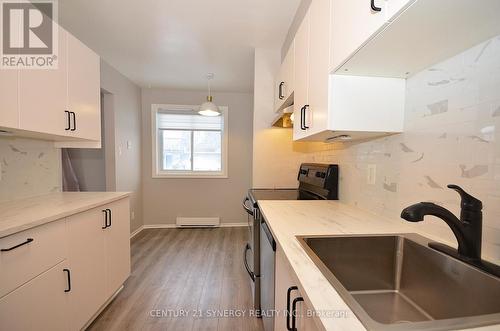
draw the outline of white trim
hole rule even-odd
[[[149,224],[143,226],[142,229],[167,229],[182,228],[180,227],[179,227],[175,224]],[[225,223],[220,223],[220,225],[216,227],[212,227],[212,228],[223,227],[244,227],[248,226],[248,222],[229,222]]]
[[[144,229],[164,229],[177,228],[176,224],[147,224],[149,225],[144,225]]]
[[[130,234],[130,239],[134,238],[137,235],[144,229],[144,225],[143,227],[142,225]]]
[[[123,289],[124,287],[123,283],[118,290],[107,300],[91,318],[84,326],[82,329],[82,330],[86,330],[97,318],[104,310],[116,297]],[[130,273],[129,276],[126,278],[130,277]]]
[[[223,126],[224,124],[222,142],[222,170],[217,172],[201,172],[192,171],[186,172],[182,171],[177,173],[173,172],[168,172],[158,169],[158,132],[156,120],[158,111],[161,109],[182,110],[188,110],[192,111],[200,106],[190,105],[155,104],[151,104],[151,127],[152,149],[152,172],[151,174],[152,178],[206,178],[221,179],[228,178],[228,155],[229,151],[228,146],[228,125],[229,121],[228,116],[228,106],[219,106],[223,117]]]
[[[248,223],[246,222],[230,222],[226,223],[222,223],[221,222],[220,227],[244,227],[248,226]]]

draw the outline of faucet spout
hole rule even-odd
[[[450,227],[457,240],[459,254],[466,256],[471,256],[475,255],[474,248],[471,247],[467,241],[467,237],[465,233],[467,227],[466,223],[457,218],[453,213],[441,206],[428,202],[422,202],[410,206],[404,209],[401,214],[402,218],[410,222],[419,222],[423,221],[425,216],[430,215],[442,219]]]

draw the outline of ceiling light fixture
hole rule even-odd
[[[208,92],[207,101],[202,104],[199,108],[198,112],[200,115],[207,116],[217,116],[221,115],[221,113],[219,109],[215,103],[213,102],[213,98],[211,94],[210,83],[210,81],[214,79],[214,75],[213,73],[209,73],[208,75],[207,73],[208,88]]]

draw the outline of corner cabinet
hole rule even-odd
[[[500,21],[497,16],[500,9],[500,0],[439,0],[371,0],[371,5],[369,0],[332,0],[331,53],[330,70],[338,74],[400,78],[407,78],[412,75],[500,34]]]
[[[311,4],[295,36],[295,75],[293,139],[305,141],[334,141],[339,138],[362,139],[395,133],[402,132],[403,127],[405,80],[390,80],[378,77],[355,77],[346,79],[339,75],[330,74],[330,64],[335,54],[342,54],[342,50],[337,50],[337,45],[332,46],[332,34],[342,33],[346,41],[353,42],[350,37],[351,31],[347,30],[338,31],[331,26],[339,9],[335,8],[336,0],[315,0]],[[341,1],[341,6],[350,7],[352,11],[366,1],[356,1]],[[347,48],[355,48],[352,44]]]
[[[0,106],[1,110],[0,121],[0,129],[16,135],[55,141],[57,147],[78,147],[80,143],[84,147],[101,148],[100,85],[100,57],[60,26],[58,28],[58,69],[34,69],[0,70]]]
[[[127,197],[122,199],[43,225],[5,237],[0,239],[0,324],[3,330],[80,330],[86,328],[118,291],[130,274],[130,260],[129,201]]]
[[[333,71],[343,65],[346,60],[371,39],[372,36],[383,30],[396,15],[417,0],[352,0],[348,1],[342,0],[332,0],[332,17],[331,36],[332,40],[331,61],[330,67]]]
[[[307,305],[295,278],[293,271],[290,267],[286,258],[279,245],[276,250],[275,283],[275,309],[277,313],[275,319],[274,330],[289,330],[295,328],[296,331],[313,331],[320,330],[316,325],[314,318],[314,311]]]

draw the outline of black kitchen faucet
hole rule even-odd
[[[482,202],[466,192],[460,187],[456,185],[448,185],[448,188],[455,190],[461,195],[461,210],[460,219],[456,217],[453,213],[441,206],[428,202],[423,202],[412,205],[404,209],[401,214],[402,218],[410,222],[421,222],[427,214],[440,218],[449,225],[457,240],[458,244],[458,250],[443,244],[434,242],[429,244],[430,247],[467,263],[475,266],[483,270],[500,278],[500,266],[481,260],[482,230]]]

